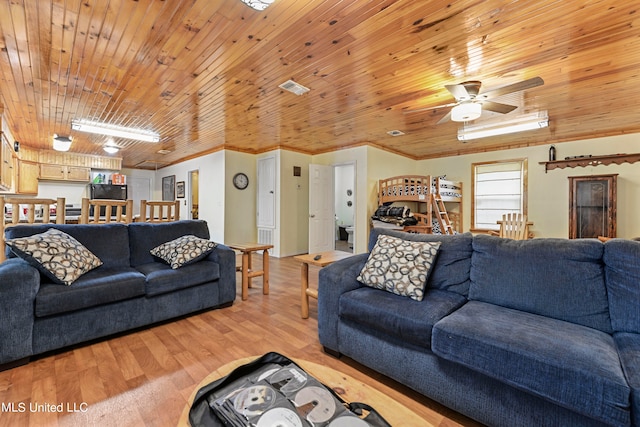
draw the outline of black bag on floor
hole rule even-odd
[[[247,364],[240,366],[227,375],[203,387],[197,392],[189,413],[189,422],[192,427],[244,427],[248,426],[267,427],[273,426],[294,427],[344,427],[348,426],[375,427],[392,427],[376,411],[367,404],[355,402],[346,404],[334,391],[308,374],[294,362],[281,354],[271,352]]]

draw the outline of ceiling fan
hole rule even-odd
[[[438,106],[406,111],[406,113],[411,113],[453,107],[437,124],[441,124],[450,120],[457,122],[465,122],[474,120],[480,117],[483,109],[494,112],[504,114],[508,113],[517,108],[517,106],[491,101],[493,98],[543,85],[544,83],[543,79],[539,77],[535,77],[523,81],[498,88],[480,94],[480,90],[482,83],[479,81],[468,81],[453,85],[445,85],[445,87],[455,98],[456,102]]]

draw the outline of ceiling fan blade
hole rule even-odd
[[[482,104],[483,109],[486,110],[504,114],[511,112],[517,108],[516,106],[500,103],[489,101],[483,101]]]
[[[411,110],[404,111],[405,114],[425,111],[436,110],[438,109],[451,107],[457,105],[457,103],[449,103],[451,104],[440,105],[432,107],[429,107]]]
[[[437,125],[450,121],[451,113],[451,111],[450,111],[444,116],[436,123]]]
[[[453,95],[456,100],[463,100],[470,99],[471,97],[465,86],[461,84],[457,84],[453,85],[445,85],[445,88]]]
[[[483,93],[477,97],[483,100],[494,98],[503,95],[524,90],[543,85],[544,83],[543,79],[539,77],[535,77],[530,79],[529,79],[516,83],[499,88],[494,89]]]

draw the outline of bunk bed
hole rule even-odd
[[[420,233],[449,234],[462,231],[462,182],[447,180],[445,176],[438,177],[415,175],[404,175],[379,180],[378,193],[378,208],[372,219],[374,227],[388,227],[400,228],[406,231]],[[407,206],[393,206],[394,203],[415,203],[415,212],[411,212]]]

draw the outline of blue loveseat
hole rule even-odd
[[[7,250],[8,259],[0,265],[0,369],[6,369],[27,362],[31,356],[77,344],[206,309],[231,305],[236,297],[235,253],[229,248],[220,244],[204,259],[175,269],[151,255],[150,249],[184,235],[193,235],[205,239],[210,237],[206,221],[190,221],[150,224],[148,223],[85,225],[19,225],[6,229],[6,239],[30,236],[55,228],[73,237],[101,260],[103,264],[83,275],[69,286],[54,283],[25,261]]]
[[[452,236],[419,235],[386,230],[373,230],[370,241],[371,249],[380,233],[412,240],[442,242],[428,280],[424,298],[420,301],[362,285],[356,278],[369,256],[361,253],[320,270],[318,304],[319,340],[329,353],[348,356],[475,420],[491,426],[551,426],[640,425],[640,242],[615,239],[604,244],[596,240],[538,239],[519,241],[469,233]]]

